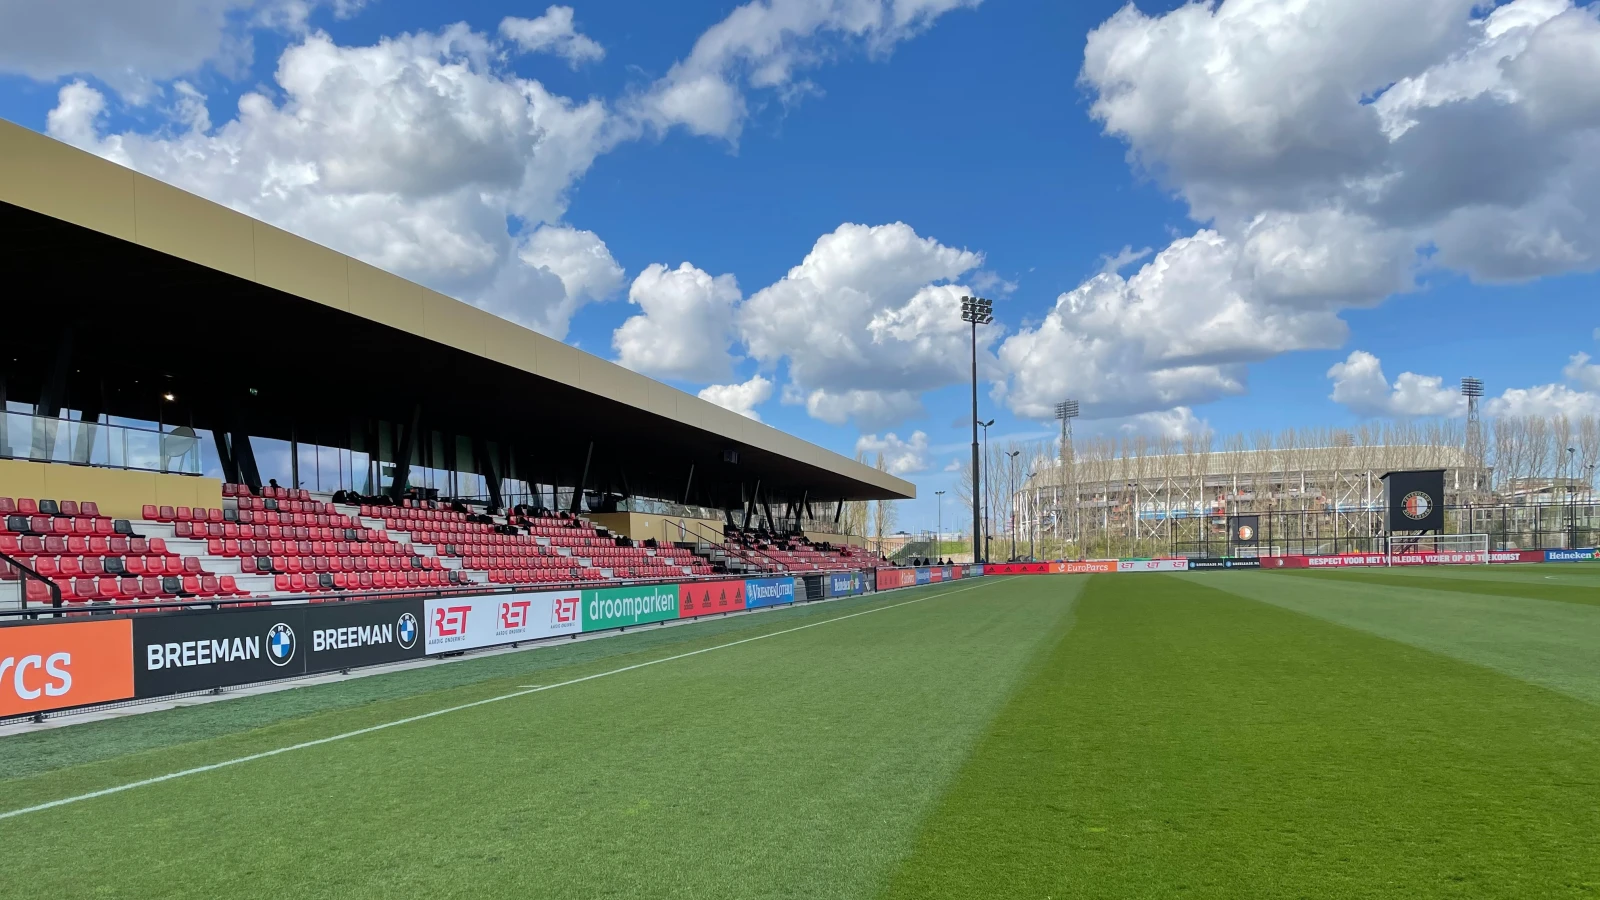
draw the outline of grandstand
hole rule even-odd
[[[7,305],[11,347],[0,367],[0,606],[37,602],[136,604],[158,601],[349,597],[404,592],[473,592],[517,587],[691,580],[722,575],[846,570],[874,562],[836,531],[845,502],[914,497],[913,485],[341,254],[9,123],[0,122],[0,245],[15,295],[49,300]]]

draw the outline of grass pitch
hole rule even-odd
[[[0,813],[467,703],[705,649],[703,653],[1,821],[0,897],[550,897],[554,898],[1585,897],[1600,895],[1600,568],[1576,566],[1421,571],[1050,576],[972,581],[653,631],[0,740]]]

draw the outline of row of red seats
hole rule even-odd
[[[17,514],[0,518],[0,532],[29,533],[40,535],[95,535],[132,534],[131,525],[125,520],[114,520],[103,517],[94,518],[82,516],[74,517],[34,515],[30,517]]]
[[[0,554],[12,556],[63,555],[86,556],[160,556],[177,555],[168,549],[164,540],[159,538],[150,539],[121,536],[47,536],[0,534]]]
[[[181,524],[174,526],[174,536],[198,540],[224,539],[229,540],[309,540],[390,543],[386,533],[375,529],[359,528],[337,528],[322,526],[237,525],[231,524],[202,526],[191,523],[187,529]]]
[[[61,592],[63,603],[80,604],[113,602],[122,603],[174,599],[181,596],[208,597],[247,596],[248,592],[238,588],[231,576],[188,575],[184,576],[116,577],[112,576],[51,579]],[[49,587],[43,582],[31,579],[27,585],[26,598],[28,603],[50,605],[53,600]]]
[[[403,589],[446,586],[461,583],[453,577],[454,573],[440,571],[410,572],[323,573],[313,574],[279,574],[274,577],[274,589],[281,593],[299,593],[331,590],[348,591],[366,591],[388,589]]]
[[[497,584],[513,584],[564,583],[582,581],[605,581],[605,576],[598,569],[573,569],[560,570],[548,569],[496,569],[488,571],[490,582]]]
[[[113,575],[143,576],[147,575],[160,576],[164,575],[207,574],[197,557],[155,556],[106,557],[90,556],[82,557],[70,556],[42,556],[18,559],[44,577],[67,577]]]
[[[253,494],[248,485],[224,483],[221,492],[224,497],[246,497],[259,496],[265,498],[292,500],[309,500],[311,496],[309,491],[302,489],[290,489],[268,485],[261,488],[258,494]]]
[[[466,514],[447,509],[433,509],[404,506],[384,506],[362,505],[360,511],[361,516],[389,518],[410,521],[435,521],[440,522],[465,521]]]
[[[372,558],[308,557],[243,556],[239,558],[241,571],[246,574],[261,574],[313,572],[367,572],[442,571],[443,567],[430,558],[421,558],[423,564],[419,564],[417,557],[376,557]]]
[[[85,516],[96,519],[100,516],[96,502],[88,501],[81,502],[70,500],[57,501],[51,500],[37,500],[26,498],[14,499],[0,496],[0,517],[15,514],[27,516],[39,514],[70,517]]]
[[[237,540],[213,539],[207,541],[207,555],[226,557],[253,556],[325,556],[346,558],[388,557],[409,558],[437,564],[437,559],[409,553],[409,548],[393,543],[372,543],[310,540],[304,541],[272,540]]]
[[[493,534],[492,526],[486,524],[461,521],[450,522],[438,521],[420,522],[422,521],[409,522],[405,520],[386,516],[381,519],[387,529],[415,533],[424,529],[430,532],[455,535],[462,534]]]
[[[559,568],[563,569],[579,567],[577,558],[564,556],[523,557],[501,556],[469,556],[462,559],[467,568],[479,570],[513,568],[533,568],[542,569]]]
[[[236,513],[236,520],[242,524],[266,524],[347,528],[352,527],[366,527],[358,519],[338,513],[320,514],[241,510]]]
[[[411,536],[415,542],[436,545],[444,544],[462,546],[510,546],[539,547],[543,546],[527,536],[486,533],[478,534],[446,534],[439,532],[426,531],[418,532],[413,531]]]
[[[283,500],[252,498],[239,498],[236,502],[238,511],[277,512],[299,513],[311,515],[328,515],[339,514],[333,504],[315,500]]]

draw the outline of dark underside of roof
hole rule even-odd
[[[893,494],[857,480],[335,309],[8,204],[0,203],[0,265],[3,269],[4,385],[8,399],[33,403],[64,358],[66,407],[263,437],[351,449],[375,422],[476,438],[495,443],[517,478],[540,483],[574,486],[587,468],[589,490],[730,508],[756,491],[773,502],[892,498]]]

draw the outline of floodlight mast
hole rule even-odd
[[[1055,409],[1056,418],[1061,421],[1062,432],[1057,482],[1058,487],[1067,486],[1072,492],[1070,499],[1075,515],[1070,528],[1075,540],[1081,529],[1075,517],[1078,509],[1075,473],[1075,457],[1072,446],[1072,420],[1080,416],[1079,401],[1075,399],[1069,399],[1056,404]],[[1058,491],[1056,499],[1055,517],[1057,536],[1062,537],[1061,509],[1062,499]]]
[[[981,479],[978,432],[978,398],[976,340],[976,329],[979,324],[990,324],[993,320],[991,300],[968,296],[962,297],[961,319],[971,325],[972,427],[972,465],[973,557],[974,563],[987,561],[980,558],[980,545],[982,530],[980,507],[980,489]]]

